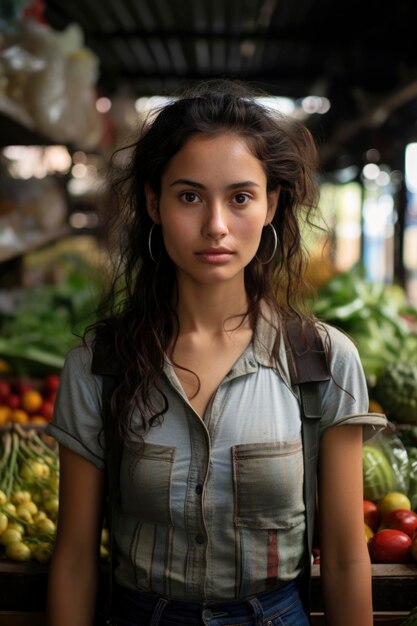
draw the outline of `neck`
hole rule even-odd
[[[238,288],[225,283],[221,285],[200,285],[192,290],[186,289],[180,284],[178,288],[178,304],[177,309],[180,327],[180,334],[197,332],[208,334],[219,334],[238,328],[248,328],[250,324],[248,319],[242,319],[246,314],[248,306],[248,299],[243,284]]]

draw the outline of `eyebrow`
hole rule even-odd
[[[169,185],[172,187],[178,185],[185,185],[199,189],[203,190],[207,188],[204,185],[198,182],[188,179],[178,179]],[[240,181],[227,186],[228,189],[237,189],[243,187],[260,187],[260,185],[253,181],[248,180],[244,181]]]

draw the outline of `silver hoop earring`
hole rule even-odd
[[[276,231],[272,223],[271,222],[266,225],[266,226],[270,226],[272,230],[274,241],[273,251],[272,252],[270,256],[267,260],[263,261],[260,260],[256,254],[255,256],[256,260],[263,265],[266,265],[270,263],[274,257],[276,253],[278,246],[278,239]]]
[[[148,237],[148,247],[149,253],[151,260],[155,263],[157,263],[157,261],[154,256],[152,250],[152,235],[153,231],[156,226],[156,223],[153,223],[150,230]]]

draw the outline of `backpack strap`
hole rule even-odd
[[[99,334],[94,341],[91,370],[93,374],[102,376],[102,408],[101,412],[107,459],[106,466],[106,480],[105,491],[104,514],[110,529],[109,538],[109,544],[110,560],[105,588],[100,595],[96,618],[96,626],[107,624],[110,617],[113,592],[113,573],[115,565],[114,544],[114,534],[111,530],[118,501],[120,485],[119,480],[120,466],[122,451],[122,440],[116,425],[112,422],[111,409],[111,402],[113,393],[120,379],[120,370],[111,348],[112,344],[107,341],[105,336]]]
[[[317,466],[319,447],[319,425],[322,414],[321,398],[323,384],[330,379],[330,373],[323,341],[316,328],[309,324],[304,324],[300,318],[292,318],[286,322],[286,334],[285,339],[289,369],[292,384],[298,387],[300,394],[300,405],[302,424],[302,431],[304,474],[303,492],[306,514],[306,532],[307,564],[306,570],[302,578],[300,593],[306,613],[310,616],[311,560],[316,509],[316,486]]]

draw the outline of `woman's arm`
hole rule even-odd
[[[99,549],[101,530],[104,471],[97,468],[90,462],[64,446],[60,445],[60,501],[56,544],[49,572],[47,609],[48,619],[48,626],[92,626],[94,617],[98,580]]]
[[[362,450],[362,427],[353,425],[330,427],[323,435],[320,446],[318,485],[320,547],[320,566],[326,621],[327,626],[373,626],[371,565],[364,533],[363,501]]]

